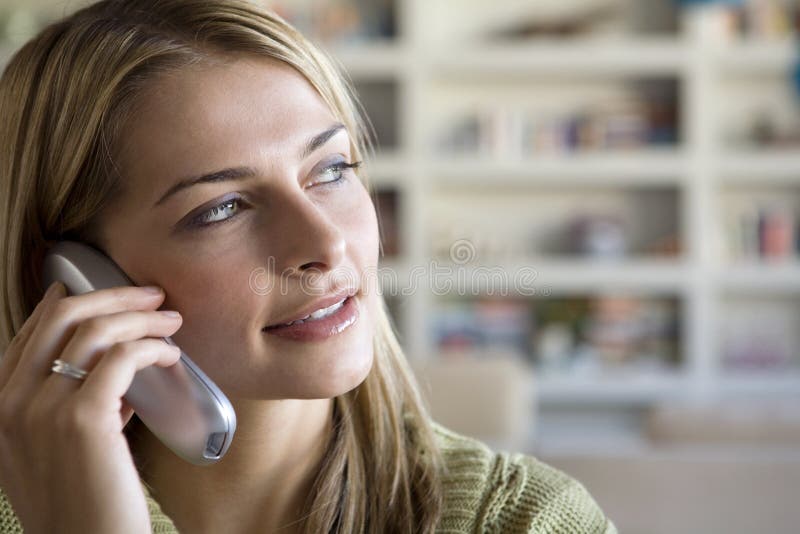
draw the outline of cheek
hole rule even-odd
[[[359,185],[359,192],[356,196],[355,200],[348,210],[343,213],[347,222],[348,236],[357,249],[363,263],[362,267],[377,265],[379,249],[379,239],[378,220],[374,205],[370,195],[363,185]]]
[[[222,323],[241,323],[248,307],[244,305],[251,298],[252,292],[248,284],[247,258],[224,255],[211,259],[206,257],[202,262],[202,266],[197,265],[195,261],[183,262],[172,267],[171,272],[174,277],[169,287],[173,289],[172,295],[168,294],[166,304],[179,309],[184,316],[185,329],[202,329]]]
[[[359,215],[357,224],[359,228],[359,250],[362,273],[361,283],[363,290],[371,326],[369,330],[374,330],[374,322],[379,305],[378,296],[380,279],[376,277],[379,260],[380,248],[380,240],[378,220],[372,199],[365,189],[363,202]]]

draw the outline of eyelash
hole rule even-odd
[[[235,205],[240,205],[242,201],[241,197],[235,197],[227,200],[205,211],[190,221],[188,226],[190,230],[208,228],[228,222],[236,218],[239,211],[228,217],[219,221],[204,223],[202,221],[212,215],[216,215],[217,212],[223,209],[227,206]],[[344,171],[348,169],[355,169],[361,166],[362,161],[352,163],[338,162],[323,169],[322,173],[333,171],[340,173],[340,176],[333,180],[321,184],[336,187],[341,185],[347,180]]]

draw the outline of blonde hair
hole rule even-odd
[[[97,220],[103,207],[122,190],[113,157],[126,121],[134,112],[137,98],[160,74],[235,54],[255,54],[283,61],[305,76],[351,133],[353,158],[358,159],[372,149],[367,121],[351,83],[337,63],[274,13],[245,0],[103,0],[49,26],[15,53],[0,80],[0,198],[0,248],[4,258],[0,280],[0,346],[6,347],[44,294],[38,271],[48,244],[60,239],[74,239],[98,245]],[[432,532],[438,522],[442,508],[441,456],[429,416],[388,314],[385,302],[381,296],[374,342],[374,364],[367,378],[355,389],[334,399],[334,431],[304,512],[303,529],[308,533],[395,532]],[[359,173],[369,190],[369,183],[363,171]]]

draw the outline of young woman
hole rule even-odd
[[[187,532],[375,533],[404,532],[616,532],[581,484],[530,456],[495,451],[430,421],[392,328],[383,299],[365,277],[377,264],[380,252],[377,219],[366,174],[358,166],[371,147],[352,87],[332,61],[277,15],[240,0],[104,0],[46,28],[14,56],[0,81],[0,249],[2,253],[0,344],[5,349],[0,368],[0,532]],[[122,398],[138,369],[176,364],[178,352],[158,338],[170,335],[229,397],[237,414],[237,435],[224,458],[211,466],[193,466],[171,453],[136,419]],[[69,296],[60,282],[43,288],[39,275],[44,252],[61,238],[82,241],[103,250],[141,287],[118,287]],[[337,322],[330,330],[279,326],[329,306]],[[56,359],[88,372],[82,379],[53,371]],[[254,272],[272,282],[273,292],[258,291],[252,281]]]

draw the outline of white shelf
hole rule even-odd
[[[460,265],[440,260],[440,266],[450,271],[441,275],[443,280],[449,280],[455,283],[457,279],[476,280],[490,280],[489,287],[481,286],[485,290],[497,292],[500,287],[509,287],[515,279],[531,287],[531,296],[546,296],[563,293],[592,293],[610,290],[630,290],[644,294],[678,294],[685,291],[690,269],[679,260],[633,259],[560,260],[536,258],[512,261],[487,258],[478,265]],[[488,270],[494,273],[496,269],[503,276],[493,277],[482,275]],[[532,275],[523,280],[522,275]]]
[[[632,458],[645,457],[652,453],[652,445],[641,436],[633,432],[610,432],[603,434],[592,429],[584,432],[582,437],[570,434],[562,435],[554,435],[540,431],[541,439],[536,441],[530,448],[530,452],[541,460],[549,463],[558,459],[579,457],[604,458]]]
[[[792,395],[800,397],[800,369],[791,372],[781,373],[749,373],[743,377],[742,373],[723,375],[719,381],[719,394],[726,396],[776,396]]]
[[[406,153],[399,151],[384,151],[376,154],[375,159],[366,162],[365,166],[373,183],[382,186],[386,186],[391,185],[402,189],[408,185],[409,163],[409,158]]]
[[[720,161],[718,172],[720,179],[729,184],[746,185],[778,185],[783,184],[800,186],[800,150],[785,150],[771,149],[755,150],[751,149],[737,150],[728,149]]]
[[[543,74],[574,77],[583,77],[589,75],[623,76],[658,75],[681,75],[684,71],[689,50],[683,42],[669,39],[586,39],[570,41],[541,40],[522,44],[482,44],[472,47],[463,47],[436,52],[432,61],[437,76],[455,75],[485,78],[489,76],[517,77]]]
[[[549,436],[538,443],[531,444],[530,449],[539,459],[549,463],[565,459],[584,458],[621,459],[627,461],[644,460],[648,461],[707,462],[751,462],[769,465],[777,461],[796,462],[800,461],[800,451],[793,445],[733,444],[726,444],[714,442],[679,445],[669,443],[663,444],[632,432],[606,433],[592,431],[577,436],[573,434]],[[586,435],[592,435],[592,440],[586,440]]]
[[[720,289],[732,293],[759,293],[763,292],[800,294],[800,261],[788,260],[777,264],[759,263],[740,264],[725,268],[715,278]]]
[[[571,376],[563,377],[546,375],[537,378],[534,387],[539,402],[548,403],[609,403],[632,404],[648,404],[659,401],[678,399],[685,393],[688,387],[686,377],[676,373],[638,373],[628,372],[615,377],[610,371],[607,375]]]
[[[684,180],[688,166],[687,161],[680,150],[666,149],[643,149],[629,152],[601,153],[597,152],[509,159],[472,158],[455,156],[446,160],[442,157],[431,162],[429,166],[438,183],[450,185],[474,185],[483,186],[506,185],[529,185],[606,186],[650,186],[679,185]]]
[[[797,58],[797,43],[793,40],[767,41],[745,40],[720,43],[713,53],[713,60],[717,63],[717,67],[723,74],[746,75],[785,73],[789,72]]]
[[[16,48],[13,48],[6,44],[0,46],[0,69],[4,69],[6,65],[10,60],[12,56],[16,51]]]
[[[361,79],[402,77],[407,64],[408,54],[405,43],[401,40],[393,41],[370,41],[364,45],[352,46],[337,46],[328,48],[330,55],[341,63],[351,77]]]

